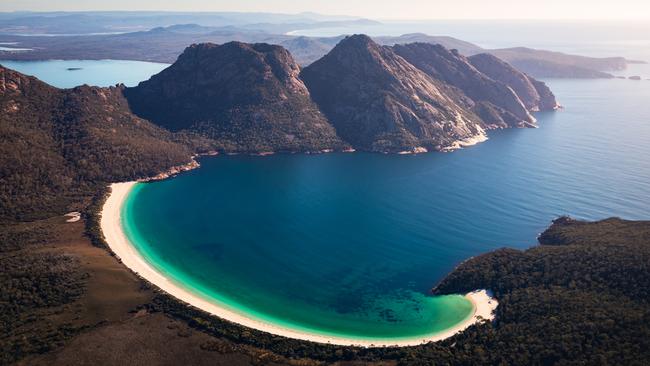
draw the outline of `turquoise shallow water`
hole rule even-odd
[[[634,219],[647,219],[650,208],[650,113],[650,83],[625,80],[550,80],[551,86],[567,109],[558,112],[537,114],[541,128],[492,131],[488,142],[451,154],[435,153],[412,156],[369,154],[280,155],[268,157],[228,156],[202,159],[202,168],[163,182],[139,185],[124,208],[126,233],[145,257],[159,269],[195,291],[233,308],[274,323],[313,332],[359,338],[408,338],[443,330],[465,318],[472,307],[460,296],[433,298],[427,292],[462,260],[503,246],[526,248],[535,244],[535,238],[555,217],[566,214],[585,219],[600,219],[612,216]]]
[[[449,328],[471,316],[473,305],[461,295],[432,297],[408,288],[398,288],[391,292],[382,294],[380,289],[361,283],[358,274],[372,267],[359,258],[360,267],[341,262],[340,249],[330,247],[329,240],[339,240],[334,238],[309,242],[296,237],[306,229],[291,233],[292,229],[280,229],[287,237],[273,239],[264,237],[266,230],[241,223],[227,231],[212,222],[221,218],[204,216],[182,217],[184,222],[196,220],[198,232],[187,233],[166,231],[160,224],[161,216],[147,214],[163,198],[169,191],[151,192],[148,185],[141,184],[135,187],[122,210],[124,231],[142,256],[158,270],[196,294],[242,314],[277,325],[309,333],[359,339],[398,340],[431,335]],[[182,215],[169,211],[163,214],[170,221]],[[255,236],[252,241],[239,244],[240,239]],[[377,277],[385,276],[378,268]],[[232,240],[233,245],[223,245]],[[188,209],[187,201],[182,209]]]

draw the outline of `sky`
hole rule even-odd
[[[395,0],[391,1],[377,0],[332,0],[320,1],[296,0],[102,0],[0,0],[0,11],[16,11],[20,10],[43,11],[123,10],[211,11],[251,11],[285,13],[296,13],[308,11],[334,15],[352,15],[378,19],[564,19],[650,19],[650,0]]]

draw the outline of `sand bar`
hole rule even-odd
[[[402,340],[384,340],[356,339],[315,334],[282,327],[252,318],[240,313],[230,310],[193,293],[172,281],[155,269],[142,257],[132,245],[123,232],[121,222],[121,208],[131,190],[137,182],[127,182],[111,184],[111,192],[103,207],[100,224],[106,241],[113,252],[127,267],[140,276],[169,294],[186,303],[223,319],[254,329],[286,337],[321,343],[343,345],[352,345],[366,347],[395,346],[411,346],[446,339],[467,328],[481,319],[493,319],[493,313],[499,303],[489,295],[486,290],[478,290],[465,295],[474,305],[474,313],[464,321],[445,331],[428,336]]]

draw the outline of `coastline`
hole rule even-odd
[[[319,343],[350,346],[372,347],[393,346],[413,346],[425,343],[439,341],[450,337],[464,330],[475,323],[483,319],[490,320],[494,318],[493,311],[498,306],[498,302],[490,296],[487,290],[479,290],[468,293],[464,296],[473,304],[474,312],[462,322],[453,327],[441,332],[428,336],[399,340],[358,339],[323,335],[290,329],[254,319],[218,305],[197,295],[177,284],[152,267],[137,251],[132,245],[122,230],[121,217],[122,205],[137,182],[127,182],[111,184],[111,191],[102,209],[100,224],[102,232],[109,247],[125,266],[142,278],[155,285],[168,294],[190,305],[223,319],[247,327],[281,336]]]
[[[468,147],[473,146],[486,141],[489,139],[487,134],[485,130],[478,126],[479,132],[474,136],[459,140],[455,141],[450,145],[441,149],[440,152],[451,152]]]

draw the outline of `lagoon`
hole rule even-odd
[[[161,71],[170,65],[166,64],[137,61],[115,60],[55,60],[33,61],[18,61],[0,60],[1,65],[28,75],[34,76],[51,85],[60,88],[71,88],[85,84],[104,87],[113,86],[119,83],[123,83],[128,86],[135,86],[140,82],[148,79],[153,75]]]

